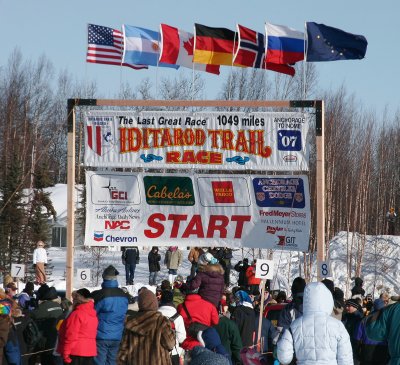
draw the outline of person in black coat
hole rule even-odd
[[[238,282],[238,286],[243,287],[247,287],[247,282],[246,271],[249,266],[248,259],[244,257],[243,261],[239,261],[234,267],[234,268],[239,274]]]
[[[354,279],[355,285],[351,290],[352,296],[359,295],[361,295],[363,298],[365,295],[365,291],[362,286],[363,284],[363,280],[359,277],[357,277]]]
[[[149,275],[149,285],[157,285],[156,280],[157,282],[157,274],[160,270],[160,264],[161,256],[158,252],[158,248],[157,246],[153,246],[149,254],[148,255]]]
[[[122,257],[122,261],[125,266],[126,278],[126,285],[133,285],[134,277],[136,266],[139,262],[139,252],[138,247],[134,246],[136,247],[130,247],[123,249]]]

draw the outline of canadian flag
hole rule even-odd
[[[161,49],[159,62],[178,65],[199,71],[203,71],[219,75],[220,73],[220,69],[219,65],[210,65],[193,63],[194,36],[193,34],[179,29],[165,24],[161,24],[160,27],[161,38],[160,47]]]

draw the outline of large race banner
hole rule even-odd
[[[303,251],[308,251],[310,224],[310,201],[307,175],[287,175],[266,177],[249,175],[187,174],[180,176],[176,174],[136,173],[118,172],[87,172],[86,174],[86,188],[87,192],[85,245],[106,246],[167,246],[174,245],[182,247],[191,246],[225,246],[234,248],[251,247]]]
[[[231,112],[177,112],[157,111],[136,113],[127,111],[88,111],[85,115],[85,165],[96,167],[133,167],[182,169],[284,171],[308,171],[307,135],[309,130],[310,114],[298,112],[259,112],[255,113]]]

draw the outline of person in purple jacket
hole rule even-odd
[[[218,307],[219,302],[223,293],[225,285],[224,278],[224,271],[222,267],[214,257],[213,258],[211,254],[207,253],[200,256],[198,263],[198,271],[196,275],[189,283],[189,289],[192,290],[199,289],[198,293],[203,299],[208,301]]]

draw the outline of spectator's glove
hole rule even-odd
[[[44,265],[46,268],[48,264],[46,263],[44,263]]]
[[[36,264],[33,264],[32,267],[35,268],[36,268]]]

